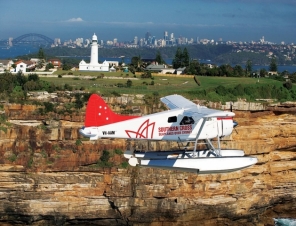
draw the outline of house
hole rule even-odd
[[[268,76],[278,75],[278,72],[276,71],[268,71]]]
[[[187,68],[185,67],[181,68],[176,69],[176,74],[179,75],[184,74],[185,69]]]
[[[159,65],[152,64],[148,65],[145,69],[146,71],[155,72],[153,73],[158,73],[162,72],[162,70],[167,68],[166,65],[162,64],[164,65]]]
[[[175,69],[171,68],[168,68],[164,69],[159,73],[164,74],[174,74],[175,73]]]
[[[180,75],[180,74],[184,74],[184,72],[186,68],[186,67],[175,69],[171,68],[167,68],[167,66],[163,64],[164,65],[153,64],[151,64],[147,66],[145,70],[154,73],[166,74],[168,73]]]
[[[31,58],[30,61],[34,62],[35,64],[39,64],[38,63],[40,59],[38,58]]]
[[[13,61],[11,60],[0,60],[0,73],[2,73],[6,71],[10,71],[11,68],[13,64]]]
[[[13,64],[17,65],[16,66],[15,70],[12,72],[17,72],[22,71],[20,72],[24,73],[28,71],[32,71],[35,70],[36,66],[36,64],[34,62],[30,61],[23,60],[19,60]]]
[[[60,59],[49,59],[48,62],[49,63],[53,64],[54,67],[61,67],[62,64]]]

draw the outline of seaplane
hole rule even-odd
[[[105,102],[103,98],[97,94],[92,94],[87,104],[84,126],[79,130],[80,134],[93,140],[104,138],[113,138],[133,140],[174,141],[182,143],[186,142],[187,145],[175,151],[147,151],[125,150],[124,156],[128,161],[131,166],[136,166],[158,168],[172,170],[177,170],[202,174],[225,173],[240,170],[253,165],[257,163],[257,157],[245,156],[243,150],[231,149],[221,149],[220,142],[223,137],[229,136],[238,124],[233,118],[236,115],[232,112],[217,110],[198,105],[191,101],[180,95],[171,95],[160,98],[161,102],[167,106],[168,110],[143,116],[122,115],[114,112],[111,109]],[[190,141],[194,144],[192,149],[187,148]],[[203,148],[199,148],[201,140],[204,143]]]

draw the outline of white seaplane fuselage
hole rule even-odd
[[[83,136],[88,137],[92,140],[96,140],[100,138],[112,138],[135,139],[166,140],[169,141],[184,141],[195,140],[203,122],[202,117],[199,113],[195,112],[191,114],[191,122],[180,123],[184,117],[184,109],[177,109],[164,112],[157,113],[128,120],[97,127],[87,127],[80,129],[80,132]],[[228,111],[224,116],[214,117],[216,115],[208,116],[200,134],[198,139],[211,139],[217,137],[227,136],[231,134],[233,129],[233,122],[232,117],[234,114]]]

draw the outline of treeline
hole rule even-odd
[[[237,101],[238,98],[244,99],[248,101],[253,101],[257,99],[275,99],[279,101],[296,101],[296,90],[291,87],[287,87],[284,82],[283,86],[279,86],[267,84],[262,85],[258,84],[246,85],[241,84],[234,86],[236,87],[227,88],[221,85],[215,88],[200,90],[188,91],[189,96],[195,96],[199,99],[209,100],[215,102]]]
[[[50,93],[57,91],[66,91],[64,90],[72,91],[73,87],[68,84],[58,86],[52,83],[46,81],[40,80],[38,75],[33,73],[26,76],[20,72],[15,74],[8,72],[0,74],[0,91],[1,99],[3,100],[7,99],[11,102],[21,102],[27,100],[27,93],[30,91],[46,91]]]
[[[209,59],[216,63],[221,64],[245,64],[246,60],[251,60],[253,64],[260,65],[265,65],[270,63],[270,59],[264,54],[257,53],[251,52],[234,52],[234,46],[219,44],[221,45],[187,45],[182,46],[182,48],[186,47],[191,58],[192,59],[206,60]],[[171,46],[173,47],[151,48],[144,47],[136,48],[99,48],[99,57],[115,57],[124,56],[128,58],[132,58],[134,56],[140,56],[142,59],[147,58],[154,59],[158,51],[160,51],[163,58],[173,59],[177,50],[180,46]],[[90,48],[78,48],[59,47],[53,48],[44,49],[45,53],[49,56],[67,56],[74,57],[81,56],[81,58],[90,56]],[[284,55],[280,52],[274,50],[274,54],[278,57],[278,63],[282,65],[287,64],[296,64],[296,61],[287,61]]]
[[[263,54],[259,54],[250,52],[234,53],[233,51],[233,47],[228,45],[219,45],[215,46],[211,45],[185,45],[186,49],[187,49],[191,59],[205,60],[210,59],[214,62],[221,64],[244,64],[249,58],[255,64],[269,64],[270,60]],[[123,56],[127,58],[131,58],[135,56],[138,56],[143,59],[149,58],[150,59],[154,59],[158,51],[159,51],[164,59],[170,59],[174,58],[176,51],[181,47],[173,46],[172,47],[152,48],[143,47],[139,48],[99,48],[99,56],[109,58]],[[75,56],[80,62],[84,57],[87,62],[90,55],[90,48],[75,48],[61,47],[52,48],[44,49],[45,54],[48,56],[64,56],[62,60],[65,56],[70,58]],[[37,53],[35,54],[30,54],[23,56],[19,56],[19,58],[24,58],[28,59],[36,57]],[[279,63],[284,63],[280,61]]]
[[[270,58],[267,57],[266,54],[262,53],[246,52],[240,52],[236,53],[232,52],[231,53],[227,53],[218,55],[219,56],[214,57],[213,61],[217,63],[218,64],[230,64],[234,65],[241,64],[246,64],[247,61],[251,59],[252,62],[257,65],[269,65],[270,63]],[[278,63],[283,64],[281,63],[284,63],[279,61]]]

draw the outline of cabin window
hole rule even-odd
[[[175,116],[170,117],[168,119],[168,123],[172,123],[177,122],[177,117]]]
[[[183,125],[194,124],[194,121],[192,117],[184,116],[180,123],[180,125]]]

